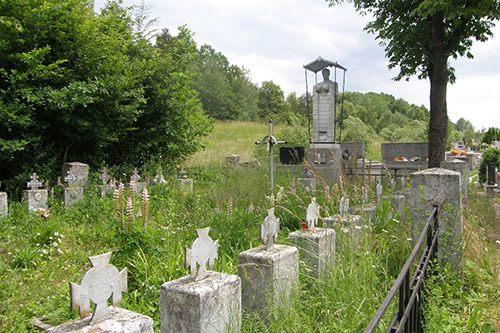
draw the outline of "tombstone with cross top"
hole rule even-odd
[[[146,185],[145,182],[141,182],[141,177],[138,172],[137,168],[134,168],[133,173],[130,177],[130,182],[129,184],[130,190],[134,190],[134,194],[139,195],[142,193],[143,189]]]
[[[209,269],[213,268],[215,259],[217,259],[218,241],[213,241],[209,234],[210,227],[202,229],[197,229],[198,238],[193,242],[191,249],[185,247],[185,267],[190,269],[190,275],[163,284],[160,289],[160,303],[161,332],[197,333],[206,332],[225,332],[230,327],[232,331],[238,332],[241,324],[241,279],[235,275],[220,273],[206,269],[207,263]]]
[[[30,180],[27,184],[28,190],[23,191],[24,197],[27,202],[29,212],[33,212],[41,208],[47,208],[48,191],[44,189],[38,189],[42,186],[42,182],[38,178],[37,174],[33,173],[30,178]]]
[[[78,184],[80,184],[79,180],[77,176],[72,169],[68,169],[66,177],[65,175],[64,181],[69,185],[63,189],[63,193],[64,203],[65,207],[71,207],[83,198],[83,188]]]
[[[104,167],[101,172],[99,176],[99,180],[101,180],[102,184],[103,185],[99,185],[99,187],[101,191],[101,197],[105,197],[108,193],[112,193],[115,184],[111,180],[111,176],[109,175],[106,167]]]
[[[268,316],[271,305],[278,307],[286,306],[293,291],[298,286],[299,257],[297,248],[292,246],[274,244],[278,237],[279,229],[279,220],[274,214],[274,208],[267,209],[267,215],[260,227],[261,240],[264,244],[240,253],[238,256],[238,274],[242,281],[242,305],[244,310],[255,311],[264,319]]]
[[[69,283],[70,291],[70,311],[79,310],[80,319],[73,320],[58,326],[46,329],[47,333],[79,332],[100,332],[117,333],[126,332],[149,333],[153,333],[153,321],[150,317],[143,315],[124,309],[118,308],[122,299],[122,293],[127,292],[127,267],[120,271],[108,261],[113,253],[109,252],[104,254],[88,257],[92,266],[84,275],[79,285],[71,282]],[[91,309],[91,304],[94,304],[94,309],[92,314],[90,313]],[[112,306],[108,306],[108,301],[111,297]]]

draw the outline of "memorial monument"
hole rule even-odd
[[[328,183],[334,183],[338,181],[342,158],[342,151],[340,145],[335,139],[335,126],[336,122],[335,117],[336,100],[338,95],[338,87],[335,74],[335,82],[330,79],[330,70],[326,67],[331,67],[338,68],[345,71],[346,69],[337,63],[319,57],[318,59],[304,66],[305,70],[309,70],[316,74],[321,71],[323,77],[323,81],[315,84],[313,88],[312,109],[312,139],[308,150],[307,159],[312,171],[316,177]]]

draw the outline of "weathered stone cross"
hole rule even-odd
[[[96,305],[90,322],[91,326],[106,319],[111,316],[107,303],[110,296],[112,296],[112,300],[113,306],[119,306],[122,298],[121,292],[127,292],[127,268],[125,268],[119,273],[117,268],[109,263],[112,252],[109,252],[101,255],[93,256],[88,258],[93,267],[84,275],[80,285],[75,284],[70,282],[71,311],[79,308],[80,318],[88,317],[90,312],[90,300]]]
[[[383,187],[381,183],[381,178],[378,179],[378,185],[377,183],[376,190],[377,200],[380,204],[382,194],[383,192]]]
[[[314,230],[318,220],[319,216],[320,206],[316,203],[316,199],[317,198],[313,197],[306,211],[306,221],[308,225],[308,230],[314,231],[312,230]]]
[[[136,167],[133,171],[133,175],[130,178],[131,182],[133,182],[137,183],[140,179],[140,174],[139,176],[138,171]]]
[[[339,206],[339,213],[342,218],[343,218],[347,217],[349,208],[349,197],[348,199],[345,195],[340,199]]]
[[[99,175],[99,180],[101,180],[103,185],[107,185],[110,178],[110,176],[107,172],[107,168],[105,167],[104,167],[100,176]]]
[[[74,173],[72,169],[71,169],[67,171],[67,175],[64,179],[64,181],[68,183],[68,186],[72,187],[78,184],[78,178]]]
[[[267,211],[268,215],[263,222],[260,227],[260,238],[263,243],[266,247],[267,252],[268,251],[273,248],[274,244],[277,239],[280,228],[280,221],[274,214],[274,208],[272,208]]]
[[[31,189],[32,190],[36,190],[43,185],[42,184],[38,179],[38,175],[37,177],[36,173],[33,173],[30,178],[30,180],[27,184],[27,187]]]
[[[362,197],[361,196],[362,203],[363,205],[367,203],[368,201],[368,189],[364,184],[361,189],[361,193]]]
[[[208,227],[201,229],[196,229],[198,237],[193,243],[190,250],[186,245],[185,250],[185,268],[189,267],[191,276],[197,281],[201,280],[207,276],[207,271],[206,266],[208,262],[208,270],[213,268],[215,259],[218,259],[218,240],[214,242],[212,238],[208,235],[210,228]]]

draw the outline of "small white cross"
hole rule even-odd
[[[317,198],[313,197],[306,211],[306,221],[308,225],[308,230],[314,231],[312,230],[314,230],[318,220],[319,216],[320,206],[316,203],[316,199]]]
[[[212,238],[208,235],[210,228],[208,227],[203,229],[196,229],[198,237],[193,243],[191,249],[185,246],[185,268],[189,267],[191,276],[197,281],[201,280],[208,275],[206,267],[208,262],[208,270],[213,268],[215,259],[218,259],[218,240],[214,242]]]
[[[103,185],[104,185],[108,184],[109,178],[110,180],[110,176],[107,172],[107,168],[105,167],[104,167],[100,176],[99,175],[99,180],[101,180]]]
[[[30,178],[31,180],[27,183],[27,187],[31,189],[32,190],[36,190],[43,185],[42,184],[38,179],[38,175],[37,177],[36,173],[33,173]]]
[[[267,211],[268,215],[263,222],[260,227],[260,238],[262,242],[266,246],[266,250],[268,251],[273,248],[274,244],[277,239],[280,228],[280,221],[274,214],[274,208],[272,208]]]
[[[133,174],[130,179],[131,181],[132,182],[137,183],[140,179],[140,174],[139,176],[138,171],[136,167],[133,172]]]

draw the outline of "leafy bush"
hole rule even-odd
[[[500,150],[492,148],[492,149],[487,150],[483,155],[480,163],[478,173],[479,171],[479,179],[480,183],[485,183],[487,180],[487,172],[488,162],[490,161],[494,161],[497,167],[500,169]]]

